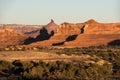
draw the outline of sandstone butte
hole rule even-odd
[[[52,19],[51,22],[44,26],[44,31],[40,31],[42,30],[41,28],[39,33],[38,33],[36,37],[32,38],[34,40],[30,44],[25,45],[27,46],[94,46],[103,45],[116,44],[120,44],[120,23],[100,23],[92,19],[89,20],[83,23],[69,23],[65,22],[59,25],[57,25]],[[18,37],[17,35],[19,34],[14,31],[12,31],[13,33],[9,32],[11,31],[9,29],[7,33],[2,30],[1,32],[0,30],[0,34],[2,33],[2,35],[0,35],[0,37],[4,39],[2,45],[9,45],[13,43],[12,40],[13,38],[15,43],[15,45],[19,43],[20,45],[20,42],[24,42],[29,36],[30,35],[21,34],[20,33]],[[44,35],[42,37],[47,35],[48,38],[39,41],[40,35]],[[3,37],[6,33],[7,35]],[[5,41],[9,43],[4,43]],[[26,44],[21,44],[24,45]],[[10,36],[10,40],[9,38]],[[0,44],[1,46],[1,42]],[[11,35],[8,35],[9,34]],[[39,40],[36,40],[37,39]]]
[[[120,23],[100,23],[92,19],[89,20],[83,23],[79,23],[73,24],[75,23],[69,23],[65,22],[59,25],[59,26],[56,30],[53,36],[48,40],[40,41],[33,43],[29,44],[32,46],[91,46],[106,45],[117,40],[118,45],[120,43],[119,38],[120,40]]]
[[[52,31],[56,32],[57,28],[58,30],[58,25],[55,23],[53,19],[50,20],[52,21],[45,26],[45,27],[49,34],[51,34]]]

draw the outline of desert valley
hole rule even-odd
[[[10,79],[17,80],[65,80],[119,80],[120,78],[120,23],[102,23],[98,22],[93,19],[91,19],[85,22],[81,23],[75,23],[63,22],[63,23],[59,25],[52,19],[51,20],[47,25],[33,25],[11,24],[0,24],[0,65],[0,80],[12,80]]]
[[[87,21],[82,23],[71,23],[65,22],[59,25],[57,24],[52,20],[51,21],[51,22],[46,25],[26,25],[8,24],[0,24],[0,47],[14,46],[30,46],[28,47],[35,46],[71,46],[78,46],[76,47],[91,46],[108,45],[119,45],[120,43],[119,41],[120,37],[120,23],[100,23],[92,19],[91,19]]]

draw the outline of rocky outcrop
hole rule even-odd
[[[29,33],[29,36],[28,34],[26,35],[30,37],[28,38],[23,34],[20,32],[19,34],[17,30],[15,32],[14,30],[16,29],[15,27],[11,29],[7,28],[4,27],[4,25],[0,25],[2,29],[0,29],[0,46],[3,45],[17,45],[22,43],[24,39],[24,42],[29,46],[54,46],[58,45],[71,46],[94,46],[103,45],[112,44],[114,43],[113,42],[118,41],[115,43],[119,43],[120,39],[120,23],[100,23],[92,19],[82,23],[69,23],[65,22],[59,25],[56,24],[53,20],[45,26],[44,27],[40,27],[39,30],[35,30],[31,28],[29,30],[31,29],[32,30],[26,33]],[[32,34],[37,34],[33,36],[31,37],[30,35]],[[109,43],[111,42],[112,42],[113,43]],[[20,28],[16,28],[18,29]],[[24,29],[26,29],[25,27]]]
[[[82,24],[81,23],[77,24],[69,23],[65,22],[61,24],[60,24],[53,36],[48,40],[50,41],[49,45],[54,45],[52,44],[60,43],[66,41],[66,40],[69,36],[76,35],[80,34],[80,30],[82,26]]]
[[[59,42],[55,44],[62,43],[64,43],[61,45],[70,46],[84,46],[105,45],[109,42],[113,40],[120,39],[120,23],[100,23],[92,19],[91,19],[87,21],[86,22],[77,24],[67,23],[62,23],[57,30],[57,31],[53,37],[50,39],[57,42]],[[66,40],[70,37],[71,37],[71,40],[71,41]],[[73,38],[74,38],[73,41],[72,38]],[[75,34],[75,38],[74,37]]]
[[[65,23],[60,24],[53,36],[50,37],[50,39],[43,41],[39,41],[36,43],[30,44],[33,45],[37,45],[44,46],[42,45],[46,46],[48,45],[49,46],[57,45],[72,46],[93,46],[104,45],[108,45],[106,44],[113,40],[120,39],[120,23],[100,23],[92,19],[90,20],[89,20],[83,23],[78,23],[76,24],[64,22]],[[55,21],[50,21],[53,22]]]
[[[54,34],[57,35],[69,35],[76,34],[80,34],[81,26],[82,28],[82,23],[78,24],[76,24],[64,22],[64,23],[61,24],[57,30],[58,31]]]
[[[90,20],[88,20],[88,21],[84,23],[85,28],[84,29],[84,34],[120,34],[120,23],[105,23],[107,24],[103,23],[99,23],[92,19]]]
[[[58,25],[55,23],[53,19],[50,20],[52,21],[45,26],[45,27],[49,34],[53,33],[51,32],[56,32],[57,28],[58,30]]]
[[[39,25],[29,25],[15,24],[0,24],[0,29],[9,28],[10,28],[19,33],[21,33],[31,37],[37,37],[35,36],[39,35],[40,28],[41,30],[43,26]]]
[[[94,46],[103,45],[107,45],[109,42],[120,39],[120,23],[105,23],[107,24],[103,23],[100,23],[92,19],[90,20],[89,20],[83,24],[83,27],[81,29],[81,34],[79,34],[75,40],[70,42],[65,42],[64,45],[69,46]]]
[[[23,34],[15,32],[14,30],[9,28],[4,28],[6,29],[0,29],[0,47],[5,47],[9,45],[18,45],[23,44],[23,41],[28,37]]]
[[[8,36],[13,35],[17,36],[15,35],[21,35],[21,33],[18,33],[13,30],[14,29],[7,28],[3,28],[5,29],[0,29],[0,34],[5,36],[6,35],[10,35]]]

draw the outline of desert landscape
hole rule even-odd
[[[55,21],[51,19],[51,22],[46,25],[42,26],[38,25],[34,26],[26,25],[13,25],[15,24],[8,26],[10,25],[1,24],[0,35],[1,40],[0,41],[0,47],[4,47],[17,45],[22,46],[30,46],[28,47],[35,46],[70,46],[82,46],[80,47],[87,46],[85,47],[90,46],[109,45],[119,45],[120,33],[120,23],[100,23],[92,19],[89,20],[85,22],[81,23],[69,23],[65,22],[59,25],[54,22]]]
[[[120,79],[119,75],[120,75],[120,43],[120,23],[100,23],[92,19],[82,23],[73,23],[63,22],[63,23],[59,25],[55,23],[53,19],[51,19],[51,21],[46,25],[29,25],[9,24],[10,25],[5,24],[1,24],[0,27],[0,74],[0,78],[1,80],[6,79],[4,80],[11,79],[20,80],[24,79],[28,80],[41,79],[76,79],[80,80],[87,79],[85,80],[93,79],[97,80],[106,79],[110,80],[108,79],[118,80]],[[69,72],[67,74],[66,68]],[[40,72],[38,74],[38,71],[42,71]],[[62,66],[64,67],[60,67],[60,65]],[[82,66],[84,67],[79,67]]]
[[[120,0],[0,0],[0,80],[120,80],[120,15],[119,17],[120,11]]]

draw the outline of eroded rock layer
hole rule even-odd
[[[16,32],[12,29],[8,28],[4,28],[6,29],[0,29],[0,47],[4,47],[12,45],[19,45],[23,44],[24,40],[28,37],[24,35],[24,34]]]

